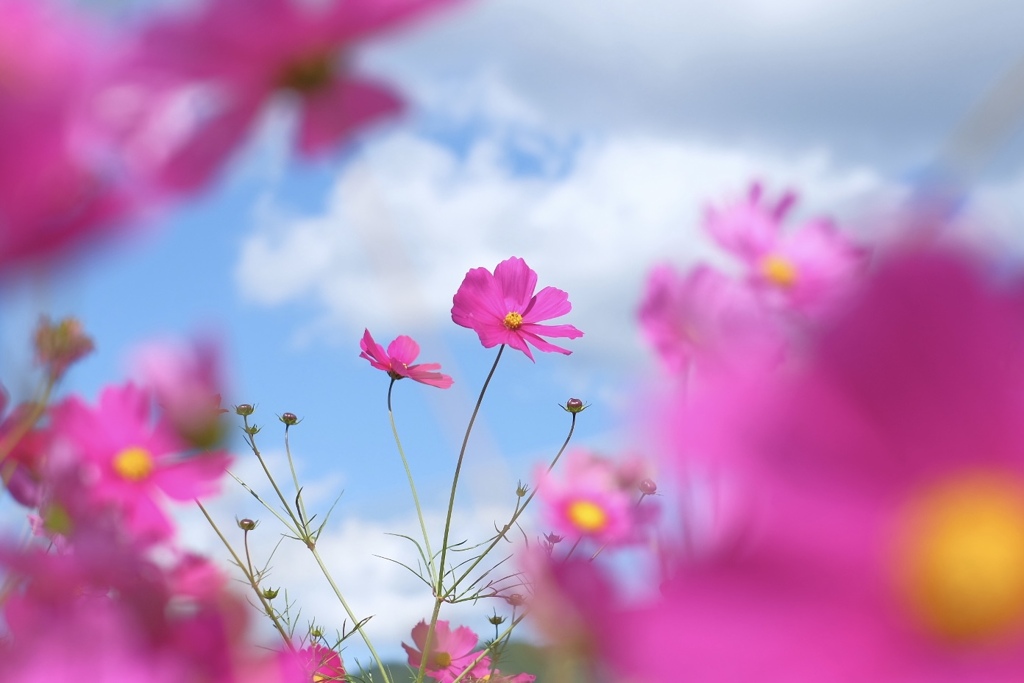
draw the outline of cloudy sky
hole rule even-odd
[[[135,344],[154,337],[213,334],[222,339],[232,387],[226,401],[257,403],[264,449],[280,464],[282,441],[275,415],[288,410],[303,418],[290,442],[314,503],[323,509],[344,490],[323,546],[360,615],[377,614],[369,627],[383,652],[398,655],[398,643],[429,610],[430,596],[379,554],[408,562],[412,550],[384,532],[414,533],[415,523],[385,410],[386,377],[356,357],[364,326],[385,343],[399,333],[420,339],[424,361],[440,361],[457,382],[449,392],[403,382],[396,387],[396,417],[437,536],[462,431],[494,353],[450,321],[451,298],[467,270],[520,255],[539,273],[540,283],[568,290],[574,309],[566,320],[586,332],[568,357],[539,356],[535,365],[515,352],[503,358],[471,442],[456,537],[479,537],[512,506],[515,485],[558,448],[569,422],[556,405],[575,395],[594,405],[581,416],[577,443],[611,452],[645,445],[627,426],[658,372],[634,324],[634,310],[650,265],[720,259],[699,233],[704,206],[738,197],[755,178],[777,193],[792,187],[801,193],[797,216],[831,215],[867,240],[879,215],[931,178],[969,173],[968,210],[984,217],[990,232],[1011,245],[1022,216],[1021,140],[1014,126],[1022,79],[1006,78],[1024,57],[1019,40],[1024,4],[1006,1],[747,0],[701,3],[678,0],[471,0],[353,54],[354,67],[400,86],[412,103],[407,117],[376,128],[330,158],[302,166],[290,155],[288,103],[268,110],[260,132],[214,189],[133,241],[96,253],[80,263],[0,293],[6,320],[27,322],[40,310],[78,314],[95,334],[100,351],[77,370],[68,389],[90,394],[125,375],[124,359]],[[299,597],[306,616],[339,627],[342,618],[302,550],[285,542],[274,559],[275,580]],[[229,527],[235,515],[259,516],[267,553],[276,541],[273,520],[236,486],[213,508]],[[2,327],[4,381],[17,392],[24,324]],[[183,512],[188,542],[223,555],[191,510]],[[489,605],[450,613],[483,633]],[[257,471],[239,443],[237,472],[258,482]],[[355,643],[346,657],[366,659]]]

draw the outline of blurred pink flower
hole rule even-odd
[[[598,614],[595,605],[578,605],[597,624],[598,647],[619,677],[639,680],[766,681],[806,680],[952,683],[965,680],[1007,683],[1020,680],[1024,665],[1024,381],[1024,277],[998,282],[986,272],[991,267],[960,254],[913,251],[890,256],[840,318],[824,331],[810,353],[784,372],[772,369],[708,386],[675,414],[673,445],[683,471],[708,471],[744,497],[742,532],[719,538],[698,555],[677,553],[673,576],[662,587],[662,598],[648,605]]]
[[[621,544],[636,538],[639,525],[646,520],[648,511],[653,510],[650,505],[642,508],[635,505],[637,489],[633,479],[634,461],[625,468],[619,467],[612,461],[582,450],[574,450],[565,457],[564,466],[557,477],[545,468],[539,468],[537,475],[537,492],[542,504],[542,515],[545,521],[556,533],[572,539],[583,537],[599,545]]]
[[[410,337],[403,335],[398,337],[390,343],[386,351],[383,346],[375,342],[368,330],[364,330],[364,335],[360,342],[360,357],[369,361],[373,367],[388,373],[391,378],[396,380],[407,377],[419,382],[444,389],[449,388],[453,383],[452,378],[437,371],[441,366],[437,363],[409,365],[418,357],[420,349],[418,344]]]
[[[845,237],[826,218],[809,221],[790,233],[783,233],[782,223],[796,200],[796,195],[787,191],[774,207],[763,204],[762,186],[755,182],[750,188],[747,199],[722,209],[708,208],[705,219],[705,227],[718,244],[738,258],[747,268],[746,279],[769,303],[804,311],[813,311],[834,301],[850,283],[865,261],[865,252]]]
[[[666,367],[677,374],[687,371],[695,361],[708,362],[718,366],[748,362],[770,356],[780,356],[786,344],[778,322],[750,289],[706,265],[698,265],[684,276],[667,264],[654,268],[649,274],[645,293],[639,309],[639,321],[642,330]]]
[[[116,172],[118,151],[113,139],[91,118],[97,88],[109,55],[98,32],[60,5],[42,0],[0,0],[0,137],[3,141],[3,152],[0,156],[0,273],[14,265],[29,267],[122,225],[139,206],[128,189],[128,179]]]
[[[346,672],[339,654],[333,650],[320,644],[314,644],[301,650],[299,655],[305,660],[307,679],[316,683],[335,681],[345,681]]]
[[[537,275],[522,258],[512,257],[496,265],[493,274],[485,268],[475,268],[470,270],[453,298],[452,318],[455,323],[476,331],[484,347],[489,348],[504,343],[533,359],[528,343],[543,352],[557,352],[568,355],[570,351],[546,342],[541,336],[575,339],[584,335],[572,325],[542,325],[538,323],[570,313],[571,308],[566,291],[547,286],[535,294]]]
[[[188,448],[167,422],[151,422],[151,394],[131,384],[120,386],[108,386],[101,394],[98,406],[91,408],[78,397],[70,397],[51,409],[51,429],[55,453],[66,453],[88,468],[88,479],[76,493],[91,500],[93,506],[115,508],[123,517],[125,528],[142,540],[151,542],[170,538],[175,527],[162,508],[163,496],[180,501],[187,501],[215,493],[230,458],[225,452],[211,452],[189,457],[182,453]]]
[[[479,654],[476,650],[478,638],[468,627],[459,627],[452,632],[449,622],[440,619],[436,625],[431,646],[427,655],[425,673],[441,683],[450,683],[470,667]],[[416,649],[402,642],[402,645],[408,655],[409,666],[414,669],[418,669],[422,663],[429,627],[425,621],[421,621],[412,630],[412,635]],[[485,657],[473,667],[468,675],[483,677],[489,672],[490,662],[489,657]]]
[[[140,35],[139,49],[126,69],[139,72],[143,81],[162,77],[172,91],[176,82],[184,93],[204,88],[210,92],[199,92],[200,107],[194,106],[181,143],[168,154],[162,170],[162,183],[187,192],[205,184],[240,144],[270,97],[282,92],[293,94],[299,108],[298,149],[306,156],[324,152],[355,130],[380,117],[400,111],[401,100],[391,89],[352,75],[349,54],[353,47],[366,39],[447,4],[450,0],[323,0],[317,3],[300,0],[210,0],[191,13],[159,19]]]

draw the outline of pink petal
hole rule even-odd
[[[542,335],[548,337],[556,337],[573,339],[582,337],[583,333],[572,325],[565,324],[559,325],[545,325],[534,323],[524,323],[519,331],[533,335]]]
[[[305,96],[302,109],[298,144],[300,152],[309,157],[326,151],[341,141],[346,135],[378,118],[399,113],[403,107],[401,100],[391,90],[369,82],[337,80],[326,88]]]
[[[476,330],[482,322],[502,321],[508,312],[502,293],[493,275],[485,268],[475,268],[470,270],[453,298],[452,318],[456,324]]]
[[[544,287],[532,300],[526,310],[521,312],[525,320],[532,323],[540,322],[564,315],[571,311],[571,305],[565,291],[552,287]]]
[[[387,350],[388,356],[393,360],[407,366],[411,364],[418,356],[420,352],[420,348],[417,342],[410,337],[405,335],[401,335],[391,342]]]
[[[507,314],[511,310],[522,312],[529,306],[537,284],[537,274],[525,262],[522,258],[512,257],[496,265],[494,277],[503,295],[503,303],[510,309],[505,311],[501,315]]]
[[[408,367],[405,375],[410,378],[416,381],[443,389],[449,388],[453,383],[452,378],[437,371],[441,367],[439,363],[429,363],[427,364],[421,364]]]
[[[194,455],[156,471],[153,476],[154,484],[172,499],[182,501],[214,494],[219,488],[219,482],[232,459],[225,451]]]
[[[521,328],[519,331],[525,341],[528,341],[535,346],[538,350],[546,352],[557,352],[566,355],[571,355],[571,351],[552,344],[546,341],[536,334]],[[527,356],[533,357],[528,352]]]
[[[373,367],[381,370],[387,372],[392,369],[392,364],[388,355],[383,346],[375,342],[367,329],[364,329],[364,335],[360,342],[360,346],[363,352],[359,356],[369,361]]]
[[[399,25],[412,19],[423,13],[435,10],[453,2],[455,0],[390,0],[386,2],[379,0],[351,0],[337,4],[337,10],[328,20],[336,23],[336,27],[332,34],[336,40],[348,42],[362,39],[368,36]]]

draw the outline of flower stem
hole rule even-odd
[[[430,650],[441,607],[446,595],[443,589],[443,581],[454,506],[458,482],[468,443],[475,421],[490,382],[495,372],[506,345],[502,344],[488,373],[470,417],[460,450],[453,479],[443,535],[435,587],[435,602],[424,644],[424,654]],[[427,657],[423,656],[420,666],[415,679],[416,683],[422,683],[424,679]]]
[[[432,585],[438,585],[433,582],[440,580],[435,571],[434,558],[421,506],[410,467],[400,440],[392,407],[392,391],[396,380],[392,378],[388,391],[387,398],[388,413],[392,430],[396,444],[408,481],[424,541],[429,574]]]

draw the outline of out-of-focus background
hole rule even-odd
[[[78,315],[96,339],[98,352],[73,370],[65,389],[94,397],[101,386],[124,376],[131,348],[152,338],[212,335],[222,340],[230,384],[224,403],[254,403],[263,450],[281,465],[283,428],[275,416],[289,410],[304,420],[290,434],[311,509],[323,512],[344,491],[320,545],[359,614],[376,614],[369,627],[383,654],[396,657],[413,624],[429,615],[431,597],[405,570],[374,555],[412,562],[412,546],[386,532],[415,534],[415,518],[385,412],[387,377],[357,357],[364,326],[384,345],[399,333],[420,340],[423,362],[439,361],[457,384],[447,392],[405,381],[396,386],[396,418],[439,545],[444,506],[461,435],[493,355],[450,319],[451,298],[467,270],[519,255],[539,273],[540,283],[566,289],[575,309],[564,321],[586,332],[568,357],[540,353],[535,365],[516,352],[503,358],[470,444],[466,475],[458,501],[455,537],[482,538],[511,511],[516,483],[553,455],[570,423],[558,406],[572,395],[593,405],[581,415],[575,443],[613,454],[646,446],[627,426],[660,374],[635,325],[635,308],[650,265],[719,259],[699,230],[704,206],[742,196],[751,180],[763,180],[770,195],[792,187],[801,193],[796,218],[827,214],[867,241],[882,235],[885,209],[966,171],[968,192],[949,197],[971,231],[971,216],[984,216],[989,242],[1014,251],[1024,246],[1023,140],[998,115],[1012,116],[1017,89],[1000,81],[1024,58],[1019,41],[1024,5],[1004,0],[930,2],[738,0],[710,4],[675,0],[482,0],[464,3],[357,51],[351,67],[399,86],[412,105],[403,119],[379,125],[315,164],[300,163],[291,152],[289,106],[275,107],[221,180],[197,201],[170,213],[144,234],[0,291],[0,376],[16,397],[27,391],[28,335],[39,312]],[[286,540],[275,555],[270,584],[280,583],[311,618],[335,629],[343,618],[303,548]],[[260,519],[256,552],[269,552],[278,538],[274,520],[236,486],[212,507],[232,531],[235,516]],[[85,2],[91,9],[127,24],[170,2]],[[217,556],[225,555],[196,513],[188,508],[181,515],[189,542]],[[453,609],[448,617],[486,634],[490,604]],[[257,485],[259,470],[238,438],[236,474]],[[995,141],[977,158],[963,152],[988,132]],[[994,90],[1002,99],[993,109],[984,104]],[[352,658],[366,658],[351,640]]]

